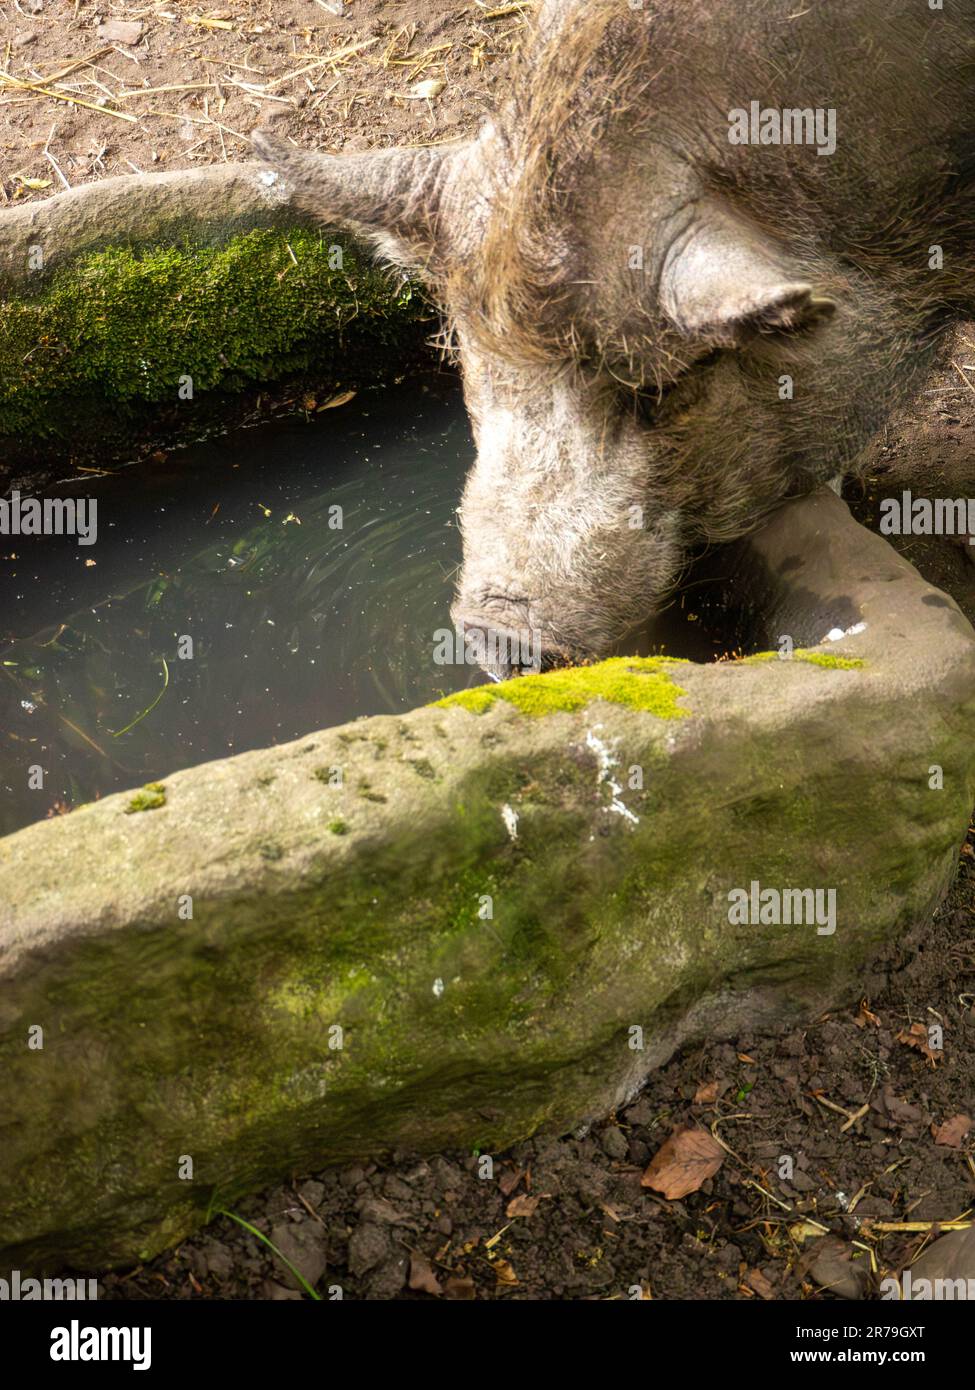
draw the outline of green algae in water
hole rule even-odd
[[[460,707],[482,715],[500,700],[510,704],[525,714],[536,717],[552,713],[581,710],[594,700],[601,700],[644,711],[664,719],[689,718],[690,711],[679,706],[677,700],[688,693],[671,679],[670,671],[675,666],[687,666],[687,662],[665,657],[616,657],[593,666],[571,668],[524,676],[496,684],[457,692],[437,702],[436,707]]]

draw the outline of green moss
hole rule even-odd
[[[259,230],[238,236],[221,247],[110,248],[85,255],[39,282],[37,291],[18,293],[0,304],[0,434],[44,438],[72,436],[80,413],[91,423],[137,418],[147,404],[165,403],[184,409],[179,390],[191,378],[194,398],[211,390],[238,391],[249,382],[264,382],[311,369],[336,386],[375,378],[377,354],[400,348],[430,311],[409,284],[392,288],[390,280],[343,236],[296,229],[290,232]],[[331,247],[342,245],[343,269],[330,266]]]
[[[329,831],[333,834],[342,836],[348,833],[349,828],[345,821],[341,819],[333,819],[328,826]]]
[[[500,683],[458,692],[434,703],[439,707],[459,706],[481,715],[500,699],[513,705],[526,715],[539,716],[559,711],[577,711],[597,699],[642,710],[667,719],[688,717],[690,712],[678,706],[677,699],[688,693],[674,682],[668,672],[671,667],[688,663],[661,657],[619,657],[591,666],[561,669],[546,673],[524,676]]]
[[[801,649],[795,649],[790,658],[780,658],[778,652],[767,652],[757,653],[744,658],[742,664],[759,664],[779,660],[791,660],[814,665],[827,669],[853,670],[865,668],[866,662],[861,659],[843,657]]]
[[[125,814],[133,814],[160,808],[166,805],[166,789],[163,783],[154,782],[147,785],[134,795],[125,809]]]
[[[800,650],[794,653],[794,659],[828,669],[852,670],[865,668],[866,664],[862,659],[846,658],[832,655]]]

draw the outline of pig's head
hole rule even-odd
[[[614,95],[586,98],[586,76],[607,41],[605,23],[586,43],[566,45],[557,33],[537,60],[529,97],[471,143],[340,156],[313,155],[265,134],[254,144],[298,205],[354,228],[390,260],[427,278],[452,327],[478,450],[460,508],[465,553],[453,615],[460,625],[514,636],[532,633],[544,664],[607,655],[627,640],[674,589],[691,545],[741,535],[787,494],[816,485],[842,466],[802,413],[782,408],[782,374],[815,377],[834,304],[823,291],[838,288],[835,276],[762,231],[762,221],[701,176],[672,140],[600,140]],[[832,409],[837,435],[843,435],[844,410],[834,375]]]

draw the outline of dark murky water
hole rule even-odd
[[[484,678],[476,668],[435,665],[433,633],[449,626],[454,570],[461,556],[454,511],[474,452],[459,390],[448,378],[363,397],[308,424],[300,419],[246,431],[75,489],[98,500],[98,541],[87,548],[70,536],[0,538],[0,833],[120,789],[137,786],[193,764],[288,740],[359,716],[404,711]],[[29,789],[29,768],[44,769],[44,788]],[[179,641],[192,637],[193,659],[179,659]]]
[[[74,536],[0,537],[0,835],[110,793],[151,782],[191,765],[298,738],[314,730],[381,713],[399,713],[485,679],[476,666],[437,664],[435,633],[451,627],[449,611],[461,549],[455,511],[474,450],[459,387],[442,375],[359,399],[308,422],[293,419],[245,431],[60,491],[97,499],[97,544],[84,547]],[[712,660],[725,649],[703,591],[692,582],[630,649]]]

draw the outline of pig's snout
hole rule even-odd
[[[569,664],[571,655],[545,640],[537,629],[505,627],[493,624],[484,619],[461,616],[457,618],[470,659],[480,666],[495,680],[504,680],[518,675],[538,673]]]

